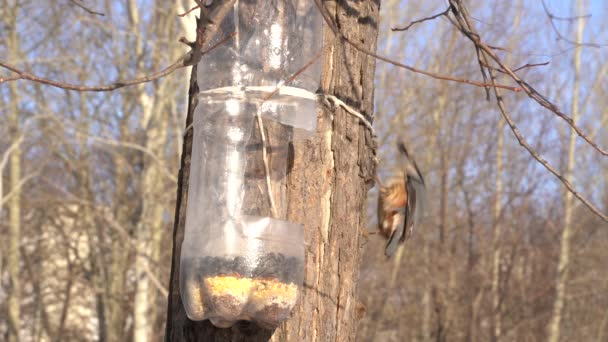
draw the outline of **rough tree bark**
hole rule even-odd
[[[179,258],[183,239],[192,141],[192,130],[187,131],[184,141],[179,179],[174,229],[174,240],[166,332],[166,341],[351,341],[355,338],[360,309],[357,299],[357,284],[362,247],[361,237],[366,221],[365,201],[367,192],[372,185],[375,166],[375,141],[371,134],[359,120],[340,108],[323,107],[319,112],[318,131],[312,140],[295,145],[293,169],[289,175],[288,190],[290,200],[288,214],[290,220],[304,224],[307,243],[304,291],[292,318],[273,331],[261,329],[252,324],[242,322],[228,329],[215,329],[208,321],[194,322],[187,319],[179,293]],[[320,88],[322,92],[336,96],[372,119],[373,107],[375,59],[359,52],[347,45],[339,42],[329,48],[323,59],[323,74]],[[359,2],[338,1],[324,3],[345,36],[375,52],[378,26],[379,2],[367,0]],[[188,113],[186,127],[190,124],[195,105],[193,96],[197,93],[196,68],[193,68],[190,84]],[[330,29],[324,29],[324,44],[336,41]]]

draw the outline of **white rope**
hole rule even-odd
[[[350,114],[358,118],[371,132],[373,136],[377,136],[376,135],[375,131],[372,125],[365,117],[365,116],[354,109],[335,96],[327,94],[317,94],[318,97],[329,102],[333,102],[334,105],[341,107],[345,110]]]
[[[356,117],[369,129],[373,136],[376,136],[375,131],[371,123],[365,117],[365,116],[354,109],[335,96],[326,94],[316,94],[304,89],[294,87],[278,85],[279,86],[245,86],[239,87],[235,86],[216,88],[199,92],[197,96],[200,97],[206,95],[226,94],[231,95],[243,95],[247,92],[262,92],[270,94],[275,93],[280,95],[284,95],[313,100],[321,99],[343,108],[347,112]],[[262,154],[265,172],[266,184],[272,214],[274,218],[279,218],[273,194],[269,163],[267,152],[267,140],[265,135],[260,106],[255,116],[257,120],[262,142]],[[187,126],[184,132],[184,137],[189,130],[193,128],[194,119],[191,124]]]
[[[305,89],[287,86],[277,85],[279,86],[236,86],[216,88],[199,92],[198,96],[204,95],[223,94],[243,95],[246,91],[256,91],[270,94],[274,92],[280,95],[284,95],[314,100],[318,99],[333,103],[333,105],[341,107],[350,114],[358,118],[371,132],[374,137],[376,136],[375,130],[370,122],[365,117],[365,116],[333,95],[318,93],[313,93]],[[192,127],[192,123],[184,130],[184,136]]]
[[[317,98],[317,94],[301,88],[280,85],[276,86],[236,86],[216,88],[198,92],[199,97],[203,95],[226,94],[234,94],[239,95],[248,92],[261,92],[270,94],[274,92],[279,95],[283,95],[314,100]]]

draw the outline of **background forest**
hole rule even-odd
[[[368,234],[359,286],[361,318],[357,341],[540,341],[556,335],[551,321],[560,313],[561,341],[608,341],[608,225],[566,192],[558,180],[537,163],[519,144],[500,116],[494,100],[487,102],[484,88],[438,80],[378,62],[376,76],[375,128],[378,134],[379,177],[386,177],[396,156],[395,139],[405,138],[425,176],[428,191],[425,221],[394,258],[387,260],[383,254],[384,242],[378,235]],[[25,81],[0,83],[0,340],[10,340],[17,330],[21,341],[162,340],[166,312],[176,185],[184,128],[189,71],[184,69],[156,81],[109,92],[73,92]],[[167,66],[188,50],[177,39],[194,37],[194,16],[177,17],[195,4],[190,1],[139,0],[84,2],[76,0],[38,1],[0,0],[0,60],[45,77],[76,84],[98,85],[150,74]],[[494,1],[468,3],[478,31],[512,67],[530,65],[520,72],[531,85],[577,119],[578,126],[603,148],[608,147],[608,3],[600,0],[544,1]],[[391,29],[445,10],[445,1],[382,1],[378,53],[419,69],[479,81],[479,67],[473,45],[441,17],[395,33]],[[505,103],[528,143],[603,212],[608,212],[608,160],[580,139],[573,139],[568,125],[521,93],[503,91]],[[375,232],[376,187],[369,194],[369,233]],[[505,76],[499,76],[499,83],[512,84]],[[11,77],[9,72],[0,68],[0,77]]]

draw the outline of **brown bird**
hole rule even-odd
[[[399,157],[399,171],[391,177],[385,187],[378,181],[380,186],[377,211],[378,217],[378,226],[380,233],[388,239],[385,249],[385,255],[389,257],[394,254],[399,244],[411,237],[415,225],[420,222],[422,215],[425,196],[425,185],[424,180],[414,159],[409,154],[403,142],[398,143]]]

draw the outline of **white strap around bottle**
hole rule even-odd
[[[269,94],[275,92],[280,95],[284,95],[314,100],[319,98],[328,102],[331,102],[336,106],[342,107],[348,113],[358,118],[371,132],[373,136],[377,136],[371,123],[365,117],[365,116],[354,109],[335,96],[333,95],[318,93],[314,93],[304,89],[295,87],[287,86],[231,86],[229,87],[223,87],[205,90],[198,93],[198,96],[216,94],[242,94],[248,91],[257,91],[267,93]]]
[[[286,86],[232,86],[228,87],[223,87],[217,88],[201,91],[197,94],[200,96],[202,95],[213,94],[241,94],[252,91],[255,92],[263,92],[269,94],[275,92],[279,95],[284,95],[308,99],[312,100],[316,100],[317,94],[301,88]]]

